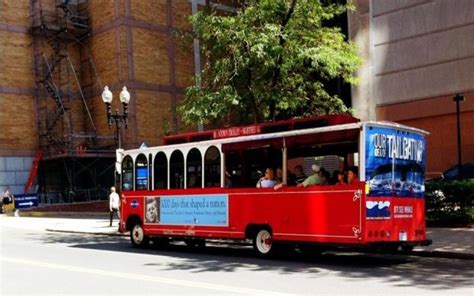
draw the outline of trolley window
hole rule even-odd
[[[133,190],[133,161],[131,157],[129,156],[125,156],[122,162],[122,190],[125,191]]]
[[[187,156],[187,170],[186,168],[187,176],[187,188],[201,188],[202,186],[202,172],[201,174],[202,166],[202,159],[200,151],[196,148],[192,148],[189,152]]]
[[[135,169],[136,173],[135,174],[135,189],[138,190],[144,190],[148,189],[148,162],[146,157],[144,154],[140,154],[137,158],[136,160]]]
[[[205,176],[205,187],[220,187],[221,173],[221,159],[219,149],[214,146],[210,146],[207,150],[205,154],[205,168],[204,172]]]
[[[155,156],[154,165],[154,189],[166,189],[168,188],[167,184],[168,176],[168,169],[167,158],[165,154],[166,153],[160,152]]]
[[[170,188],[184,188],[184,158],[183,154],[180,150],[176,150],[171,154],[170,161]]]

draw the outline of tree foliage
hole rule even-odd
[[[467,225],[474,223],[474,180],[461,180],[451,181],[439,180],[437,181],[431,181],[426,183],[425,197],[426,203],[426,213],[428,221],[433,224],[446,225],[452,224]]]
[[[329,94],[325,88],[325,83],[336,78],[342,78],[345,82],[356,83],[354,73],[360,63],[355,45],[347,42],[339,27],[325,26],[330,20],[346,11],[350,6],[323,0],[243,0],[243,6],[233,15],[221,15],[209,9],[201,12],[192,17],[196,38],[200,39],[202,56],[205,61],[201,77],[196,77],[202,84],[187,88],[186,97],[179,109],[185,123],[208,122],[218,120],[244,122],[259,122],[284,117],[300,116],[310,114],[329,114],[347,112],[347,108],[339,97]]]

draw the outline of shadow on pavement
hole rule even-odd
[[[457,287],[474,287],[474,260],[459,260],[436,258],[427,258],[398,255],[369,254],[350,252],[328,252],[318,256],[309,256],[296,252],[282,253],[271,259],[262,259],[255,256],[250,246],[210,244],[204,248],[190,248],[181,243],[176,243],[161,249],[152,245],[146,249],[133,248],[127,237],[101,236],[93,236],[89,235],[48,233],[40,235],[36,233],[33,239],[48,244],[62,243],[74,248],[165,256],[178,259],[168,261],[154,260],[144,265],[159,270],[184,270],[197,273],[202,272],[236,272],[243,269],[256,272],[271,270],[282,274],[303,273],[316,278],[322,272],[326,274],[329,272],[336,276],[352,279],[361,279],[368,278],[377,279],[398,287],[409,286],[432,290],[445,290]]]

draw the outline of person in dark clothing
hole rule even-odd
[[[4,213],[6,212],[6,207],[13,201],[12,196],[10,192],[10,189],[7,187],[3,193],[2,197],[1,206],[1,212]]]
[[[358,176],[358,168],[357,166],[353,166],[349,168],[348,171],[347,180],[348,178],[348,184],[356,184],[360,182]]]
[[[346,180],[345,179],[345,175],[343,171],[336,170],[333,174],[333,184],[339,185],[346,184],[347,184]]]
[[[294,176],[295,174],[294,180],[296,184],[296,185],[301,183],[307,178],[305,174],[304,175],[303,167],[300,165],[296,165],[294,169]]]

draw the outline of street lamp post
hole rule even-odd
[[[112,112],[111,105],[113,97],[112,93],[107,86],[105,86],[102,95],[102,100],[106,105],[107,113],[107,117],[109,128],[111,128],[113,124],[115,124],[118,148],[118,149],[122,149],[121,132],[122,123],[126,129],[127,128],[128,120],[128,106],[130,99],[130,95],[125,86],[123,88],[119,96],[120,100],[122,104],[122,113],[120,114],[118,108],[113,114]],[[114,169],[114,182],[116,189],[121,188],[121,176],[117,176],[121,173]]]
[[[464,96],[461,94],[457,94],[453,97],[453,101],[456,102],[456,106],[457,126],[457,139],[458,159],[458,178],[461,178],[462,176],[461,166],[462,164],[461,141],[461,132],[460,111],[460,102],[464,101]]]
[[[102,95],[102,101],[106,104],[107,112],[107,116],[109,128],[111,128],[114,123],[115,125],[118,144],[118,149],[122,149],[121,136],[121,131],[122,123],[126,129],[127,128],[128,122],[128,106],[130,99],[130,95],[125,86],[123,88],[119,96],[122,103],[122,114],[119,113],[118,108],[113,114],[111,107],[111,103],[113,99],[112,93],[107,86],[105,86]]]

